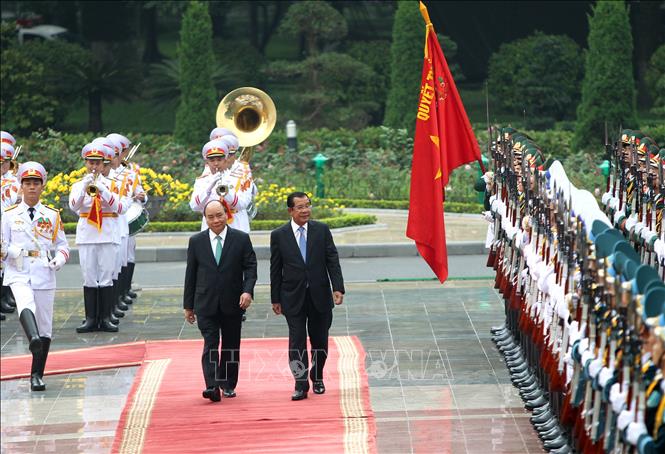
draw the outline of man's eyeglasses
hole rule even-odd
[[[299,211],[304,211],[308,209],[311,209],[312,205],[310,204],[306,204],[308,205],[302,205],[294,206],[294,210]]]

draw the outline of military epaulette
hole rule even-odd
[[[52,210],[58,213],[60,213],[62,210],[62,208],[57,208],[53,206],[49,205],[43,205],[44,207]]]
[[[13,209],[14,209],[19,206],[18,202],[17,204],[12,205],[8,207],[3,211],[6,212],[7,212]]]

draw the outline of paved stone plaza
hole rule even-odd
[[[514,453],[543,452],[504,365],[489,336],[489,327],[503,318],[503,304],[489,280],[451,281],[442,286],[435,282],[349,283],[344,305],[335,310],[331,335],[356,335],[366,350],[371,402],[376,419],[378,452],[383,453],[436,452],[470,453],[493,452]],[[92,372],[46,377],[47,392],[30,393],[28,379],[2,381],[2,452],[110,452],[116,426],[136,371],[132,367]],[[121,322],[119,333],[96,333],[81,335],[74,332],[83,315],[82,300],[79,290],[59,291],[56,302],[53,350],[129,342],[147,339],[199,339],[199,331],[182,320],[181,289],[145,289]],[[287,337],[286,322],[273,314],[268,303],[269,286],[259,285],[243,331],[243,338]],[[15,314],[11,314],[1,326],[2,356],[28,353],[27,345]],[[183,392],[198,397],[200,392],[197,386],[183,385]],[[239,383],[238,393],[251,392]],[[285,405],[296,405],[285,395]]]

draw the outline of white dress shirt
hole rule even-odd
[[[217,241],[216,238],[218,235],[214,233],[210,228],[209,231],[209,235],[211,247],[214,255],[216,250],[217,245]],[[224,245],[225,239],[227,232],[227,226],[225,226],[223,230],[220,233],[222,249]]]
[[[290,222],[293,231],[297,246],[299,247],[300,235],[302,234],[297,230],[302,226],[299,226],[292,218]],[[308,223],[305,223],[302,227],[305,228],[303,234],[306,242],[307,239],[308,225]]]

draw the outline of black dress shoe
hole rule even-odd
[[[130,289],[125,293],[132,299],[136,299],[138,295],[136,295],[138,294]]]
[[[202,396],[205,398],[209,399],[213,402],[217,402],[221,401],[221,396],[220,391],[218,387],[213,387],[215,388],[208,388],[202,392]]]
[[[325,386],[323,382],[324,381],[315,381],[313,384],[313,392],[316,394],[324,394],[325,392]]]
[[[567,440],[564,436],[560,436],[552,440],[549,440],[543,443],[543,445],[545,449],[550,450],[559,449],[567,445]]]
[[[236,393],[234,389],[229,388],[225,388],[222,393],[224,397],[228,398],[232,398],[236,397]]]
[[[294,390],[296,391],[292,394],[291,399],[293,401],[297,401],[302,400],[307,398],[307,393],[309,392],[302,390]]]
[[[31,386],[31,390],[34,391],[43,391],[47,388],[41,377],[36,373],[35,373],[31,375],[31,381],[30,379]]]

